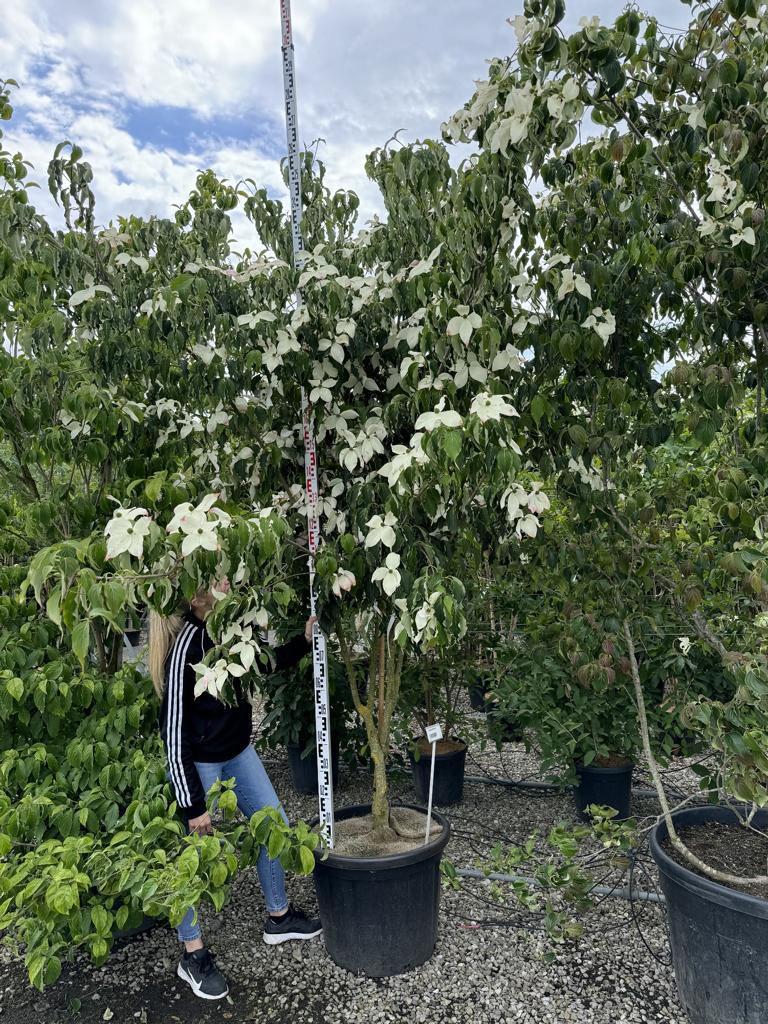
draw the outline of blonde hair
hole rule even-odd
[[[165,679],[165,662],[169,651],[182,628],[184,621],[183,614],[164,616],[151,610],[149,614],[149,641],[148,664],[149,670],[157,696],[162,698]]]

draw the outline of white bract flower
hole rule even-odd
[[[562,300],[567,295],[571,293],[575,290],[587,298],[591,298],[591,287],[584,277],[568,267],[563,270],[561,279],[561,283],[557,293],[558,300]]]
[[[521,89],[512,88],[507,96],[505,104],[505,111],[509,116],[503,118],[499,121],[491,139],[491,153],[500,152],[506,155],[509,145],[515,146],[526,136],[535,98],[532,89],[532,84],[529,80]]]
[[[59,414],[59,418],[63,425],[68,431],[73,440],[79,436],[88,436],[91,432],[91,426],[88,422],[79,421],[66,410],[62,410]]]
[[[501,499],[501,507],[506,509],[510,522],[513,522],[523,515],[523,506],[527,503],[528,497],[525,490],[518,482],[506,489]]]
[[[516,372],[521,372],[524,367],[524,361],[521,352],[511,344],[507,344],[506,347],[498,352],[493,361],[491,368],[493,372],[498,372],[506,369],[510,369]]]
[[[532,489],[528,496],[527,501],[528,508],[533,514],[538,515],[545,511],[549,510],[551,503],[547,495],[541,491],[542,484],[537,482],[532,485]]]
[[[252,636],[244,636],[236,643],[229,648],[229,654],[233,656],[236,655],[239,657],[243,672],[241,674],[251,669],[260,650],[260,646]],[[232,671],[234,665],[230,664],[227,669],[230,675],[238,675],[237,671]],[[249,626],[248,632],[253,633]]]
[[[708,178],[707,183],[710,190],[706,197],[707,201],[727,204],[732,200],[736,192],[738,185],[726,172],[724,166],[715,158],[711,156],[708,167]]]
[[[690,638],[688,636],[678,637],[678,643],[681,653],[686,657],[689,651],[692,645]]]
[[[582,28],[596,29],[600,27],[600,18],[597,16],[587,17],[589,16],[582,16],[579,20],[579,26]]]
[[[694,129],[699,128],[706,130],[707,126],[706,120],[704,114],[704,105],[692,104],[682,104],[681,109],[688,114],[687,121],[688,126]]]
[[[408,275],[409,279],[428,273],[432,270],[435,261],[439,255],[442,248],[442,242],[434,249],[426,259],[415,262],[412,267]]]
[[[205,497],[195,509],[188,501],[175,507],[173,517],[167,528],[167,532],[172,535],[179,533],[185,534],[182,544],[182,555],[186,557],[198,548],[215,551],[219,548],[218,530],[220,526],[229,524],[230,518],[222,509],[213,508],[218,495],[212,494]],[[213,518],[209,519],[209,513]]]
[[[588,469],[585,464],[581,455],[578,460],[569,459],[568,465],[568,469],[579,476],[582,482],[587,485],[594,491],[614,490],[615,486],[612,481],[608,481],[607,486],[598,472],[593,468]]]
[[[519,519],[516,524],[515,532],[519,539],[524,535],[535,539],[535,537],[540,525],[538,519],[532,514],[527,514]]]
[[[193,346],[192,351],[205,365],[209,365],[217,354],[219,354],[216,348],[207,344],[197,343]]]
[[[369,531],[365,539],[365,547],[369,548],[381,543],[390,549],[394,546],[396,539],[394,527],[398,522],[397,518],[390,512],[387,512],[384,518],[379,515],[374,515],[367,523]]]
[[[310,380],[311,389],[309,399],[310,403],[314,404],[318,402],[329,403],[332,401],[332,396],[331,389],[337,382],[337,378],[328,376],[323,378],[319,377]]]
[[[146,509],[142,508],[120,508],[115,510],[112,518],[105,528],[105,535],[108,539],[106,557],[112,560],[125,552],[139,559],[143,556],[144,542],[150,531],[151,519]]]
[[[402,445],[393,445],[392,452],[394,457],[377,471],[386,478],[391,488],[396,486],[402,474],[413,465],[423,465],[429,463],[429,457],[420,444],[424,434],[420,432],[413,435],[409,447]]]
[[[482,422],[493,421],[498,421],[504,416],[520,416],[517,411],[507,400],[511,396],[505,395],[494,395],[487,393],[481,393],[475,397],[470,408],[470,414],[477,415]]]
[[[455,374],[453,380],[457,389],[463,388],[468,382],[470,378],[483,384],[487,381],[488,371],[477,359],[475,353],[470,351],[467,355],[467,359],[458,359],[455,365]],[[445,378],[451,379],[448,374],[441,374],[434,380],[434,387],[441,390]]]
[[[94,299],[99,292],[110,296],[114,294],[108,286],[99,284],[94,284],[92,275],[88,274],[85,279],[85,287],[73,293],[68,302],[69,307],[73,309],[85,302]]]
[[[709,217],[705,214],[697,229],[697,230],[701,238],[708,237],[716,233],[718,226],[718,222]]]
[[[356,577],[352,572],[344,569],[340,569],[334,574],[332,585],[332,590],[335,596],[340,598],[343,592],[349,592],[356,584]]]
[[[194,694],[195,698],[207,693],[217,698],[221,696],[223,689],[229,678],[226,661],[220,658],[212,667],[201,663],[192,666],[197,678],[194,687]]]
[[[600,307],[595,307],[591,312],[581,326],[593,329],[599,335],[603,342],[607,342],[616,329],[616,323],[614,315],[608,310],[604,310]]]
[[[401,580],[401,575],[398,569],[400,562],[400,557],[397,553],[391,552],[387,557],[384,565],[375,570],[371,577],[374,582],[380,583],[385,593],[390,596],[396,591],[400,584]]]
[[[138,255],[132,255],[125,252],[121,252],[116,256],[115,261],[116,265],[124,267],[128,265],[133,264],[139,267],[144,272],[148,271],[149,263],[145,257]]]
[[[456,306],[458,314],[451,318],[447,326],[446,333],[450,336],[458,335],[465,344],[469,344],[468,343],[474,330],[482,327],[482,319],[479,314],[470,311],[469,307],[464,305]]]
[[[246,326],[250,328],[255,328],[261,322],[275,322],[277,318],[273,312],[266,310],[254,311],[239,316],[237,321],[240,326]]]
[[[436,429],[441,426],[446,426],[452,428],[462,427],[463,419],[459,413],[453,410],[445,410],[445,397],[443,397],[433,411],[424,413],[419,416],[415,424],[416,431],[423,430],[428,432]]]
[[[167,289],[163,289],[141,304],[139,308],[139,312],[150,314],[157,312],[163,313],[181,304],[181,300],[178,294]]]
[[[218,407],[210,416],[207,423],[207,430],[208,434],[213,434],[219,426],[227,426],[230,422],[231,417],[225,412],[221,403],[219,403]]]
[[[440,592],[433,592],[415,613],[413,623],[415,628],[413,638],[417,643],[423,641],[432,639],[435,635],[437,627],[436,605],[441,596]]]
[[[744,226],[744,222],[742,216],[736,216],[733,220],[733,231],[730,236],[731,245],[736,247],[740,242],[744,242],[752,246],[756,245],[756,238],[754,230],[751,226]]]
[[[557,83],[558,88],[548,97],[547,103],[547,107],[550,114],[555,120],[560,121],[563,117],[566,105],[578,99],[580,94],[580,87],[574,78],[569,77],[562,83]]]

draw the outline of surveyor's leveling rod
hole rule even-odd
[[[320,822],[328,843],[332,848],[334,843],[334,820],[332,766],[326,640],[316,621],[312,634],[319,810]],[[303,247],[301,232],[301,170],[299,158],[298,125],[294,50],[292,36],[290,0],[280,0],[283,67],[288,161],[288,181],[290,194],[294,266],[301,267]],[[313,428],[311,408],[302,387],[302,414],[305,454],[305,475],[308,529],[310,610],[312,615],[316,615],[315,570],[314,561],[319,542],[317,455]],[[296,291],[297,306],[301,304],[301,293]]]

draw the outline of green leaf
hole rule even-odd
[[[301,874],[309,875],[314,871],[315,863],[314,853],[307,847],[303,845],[299,847],[299,855]]]
[[[530,407],[531,414],[537,426],[538,427],[547,410],[546,402],[538,393],[532,400]]]
[[[30,562],[28,574],[22,586],[22,596],[26,594],[31,586],[38,604],[42,604],[42,587],[53,569],[59,556],[60,546],[54,545],[38,552]]]
[[[90,624],[88,619],[77,622],[72,632],[72,650],[84,669],[88,654],[90,639]]]
[[[46,604],[46,614],[57,626],[61,627],[62,623],[60,610],[61,592],[61,587],[58,586],[53,589],[48,598]]]
[[[219,888],[224,885],[227,879],[227,867],[222,863],[215,864],[211,873],[211,882],[214,887]]]
[[[442,434],[441,441],[441,446],[449,459],[455,462],[461,451],[463,440],[462,433],[458,430],[447,430]]]
[[[739,70],[737,61],[730,57],[719,63],[718,73],[721,83],[725,85],[731,85],[736,84],[738,77]]]
[[[7,681],[6,687],[7,691],[16,702],[20,702],[24,693],[24,685],[22,679],[18,677],[14,677]]]

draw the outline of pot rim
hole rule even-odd
[[[622,765],[603,766],[593,763],[585,766],[577,761],[574,766],[578,773],[584,772],[607,775],[631,773],[636,765],[631,759],[627,759],[626,763]]]
[[[442,826],[442,831],[427,843],[405,852],[376,857],[341,856],[329,850],[327,857],[323,858],[321,849],[313,850],[317,867],[325,866],[343,870],[375,872],[410,866],[444,851],[452,831],[449,821],[433,807],[431,818]],[[347,806],[336,812],[336,821],[356,817],[360,817],[371,811],[372,804]],[[423,812],[426,818],[426,809],[416,804],[398,802],[390,805],[395,808],[407,808]],[[315,818],[310,823],[310,827],[315,827],[320,819]]]
[[[732,888],[701,875],[677,862],[663,848],[660,843],[668,836],[666,823],[662,817],[650,833],[649,847],[661,874],[671,882],[706,900],[753,917],[768,919],[768,898],[757,896]],[[676,825],[704,825],[712,821],[736,823],[737,819],[733,808],[721,805],[685,808],[671,814]],[[758,819],[768,826],[768,810],[758,812]]]
[[[458,738],[450,741],[462,744],[461,748],[456,750],[450,750],[436,753],[435,758],[437,760],[464,755],[468,752],[468,744],[463,740]],[[430,760],[432,756],[431,743],[428,750],[422,750],[420,760],[425,759]],[[413,738],[413,744],[417,746],[422,745],[423,737]],[[416,763],[412,749],[409,745],[408,751],[408,755],[412,762]]]

